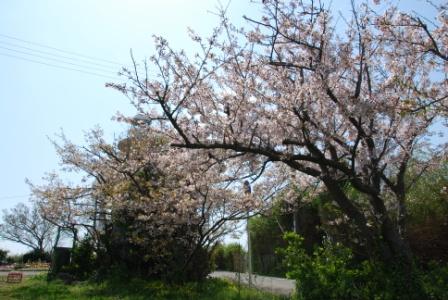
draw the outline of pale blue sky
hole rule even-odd
[[[132,47],[137,60],[150,56],[152,52],[152,34],[161,35],[168,39],[174,48],[188,48],[191,44],[186,31],[187,25],[203,34],[209,34],[218,19],[208,11],[216,11],[217,1],[212,0],[6,0],[0,0],[0,127],[2,139],[0,150],[0,209],[9,208],[20,202],[26,201],[29,190],[23,179],[28,178],[37,185],[44,173],[58,168],[58,160],[47,136],[51,137],[62,128],[68,137],[78,143],[82,143],[83,133],[97,124],[104,128],[109,137],[121,133],[125,127],[110,120],[117,111],[133,114],[133,109],[120,93],[104,87],[107,78],[52,67],[18,59],[11,56],[40,61],[45,63],[80,69],[76,66],[48,60],[35,55],[45,55],[34,50],[65,56],[71,55],[14,39],[20,39],[119,63],[111,64],[96,60],[88,64],[90,68],[99,66],[92,63],[106,65],[107,70],[85,70],[114,77],[122,64],[130,64],[129,51]],[[232,0],[229,9],[230,20],[243,25],[242,15],[257,15],[259,6],[250,4],[250,0]],[[27,251],[24,247],[0,240],[0,248],[5,248],[14,253]],[[349,0],[333,0],[333,5],[336,9],[349,7]],[[421,1],[413,0],[413,8],[419,8]],[[70,63],[79,64],[83,58],[77,56],[77,60]],[[67,60],[61,57],[51,56],[56,59]]]

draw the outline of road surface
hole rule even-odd
[[[294,292],[295,288],[295,281],[289,279],[272,277],[255,275],[252,275],[252,282],[255,288],[265,291],[277,294],[288,296]],[[242,284],[248,285],[248,273],[237,273],[224,271],[215,271],[208,276],[215,278],[224,278],[229,279],[233,281],[238,282],[238,275],[240,274],[240,279]]]
[[[40,274],[44,274],[48,271],[43,271],[25,270],[24,271],[20,270],[2,271],[4,270],[0,271],[0,277],[2,276],[6,276],[11,272],[19,272],[23,274],[23,276],[34,276]]]

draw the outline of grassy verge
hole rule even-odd
[[[21,284],[7,284],[0,281],[0,299],[7,300],[11,299],[36,300],[40,299],[75,300],[94,300],[131,299],[178,300],[190,299],[206,300],[210,299],[223,300],[286,300],[286,298],[257,291],[246,288],[238,289],[236,285],[226,281],[217,279],[210,279],[202,283],[192,283],[181,285],[168,285],[161,282],[151,282],[135,279],[128,281],[125,277],[121,280],[111,281],[98,284],[84,282],[71,285],[66,285],[58,281],[47,282],[44,276],[38,276],[25,279]]]

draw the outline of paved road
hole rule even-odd
[[[34,276],[42,273],[46,273],[46,271],[23,271],[19,270],[5,271],[1,270],[0,272],[0,276],[7,276],[9,272],[19,272],[23,274],[25,276]]]
[[[253,283],[256,288],[273,293],[278,294],[289,296],[293,293],[295,288],[295,284],[294,280],[288,280],[290,279],[271,277],[265,276],[253,275],[252,280]],[[217,278],[226,278],[236,282],[238,282],[238,274],[240,274],[240,279],[242,284],[248,284],[248,273],[238,273],[223,271],[217,271],[210,274],[210,277]]]

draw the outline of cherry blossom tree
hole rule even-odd
[[[408,110],[413,113],[423,110],[435,110],[446,117],[447,111],[447,94],[442,90],[446,90],[446,75],[448,72],[447,65],[448,59],[447,36],[448,24],[447,3],[443,1],[434,2],[428,1],[428,10],[438,11],[434,21],[422,15],[415,13],[411,14],[399,11],[397,7],[391,6],[379,17],[375,20],[376,24],[382,35],[381,39],[386,45],[400,50],[399,55],[408,59],[401,62],[407,62],[413,56],[421,56],[429,65],[426,70],[433,76],[441,76],[440,80],[432,81],[432,86],[426,85],[424,89],[415,87],[420,91],[415,93],[411,99],[406,103]],[[410,84],[413,82],[406,82]]]
[[[142,134],[142,130],[130,128],[126,137],[118,140],[112,144],[105,142],[100,129],[92,130],[86,137],[86,146],[77,146],[61,135],[62,143],[54,143],[65,171],[80,172],[83,176],[78,184],[68,184],[55,174],[47,175],[45,184],[38,186],[30,184],[35,198],[42,208],[47,219],[63,228],[83,228],[96,240],[98,247],[106,247],[109,242],[104,240],[112,236],[118,237],[115,231],[130,227],[132,231],[129,235],[119,237],[121,243],[136,245],[152,245],[145,252],[146,259],[156,261],[151,271],[158,272],[163,268],[164,255],[172,255],[166,248],[171,243],[180,243],[185,246],[185,260],[182,268],[186,268],[199,250],[206,249],[224,234],[234,229],[232,223],[246,217],[246,212],[255,211],[258,204],[250,195],[238,193],[234,186],[232,173],[220,173],[222,166],[210,158],[199,157],[199,164],[192,163],[193,159],[189,151],[171,148],[163,136]],[[118,223],[124,225],[120,229]]]
[[[360,238],[371,255],[379,254],[386,260],[399,257],[410,263],[412,255],[406,239],[406,210],[405,197],[409,187],[404,177],[410,161],[418,150],[431,147],[425,140],[431,133],[432,125],[442,118],[447,104],[447,54],[448,38],[446,5],[435,6],[438,15],[433,24],[420,17],[402,12],[388,3],[384,13],[379,13],[367,2],[356,6],[353,1],[351,18],[342,18],[338,29],[332,11],[321,1],[287,1],[267,0],[262,3],[264,14],[260,20],[246,17],[250,29],[237,28],[228,22],[224,10],[220,12],[221,22],[208,39],[191,32],[192,39],[198,46],[199,52],[192,56],[172,49],[163,37],[155,37],[156,54],[143,63],[134,62],[134,69],[123,69],[127,82],[108,84],[130,98],[139,113],[139,119],[123,116],[118,118],[139,125],[151,134],[162,135],[175,150],[187,154],[193,166],[212,160],[221,166],[222,175],[237,170],[235,178],[253,180],[254,196],[268,196],[266,186],[304,185],[316,181],[327,190],[342,211],[356,227]],[[345,185],[349,185],[368,198],[368,209],[364,209],[346,192]]]

